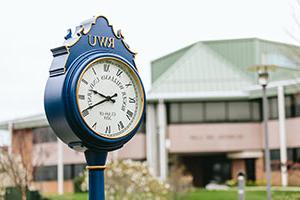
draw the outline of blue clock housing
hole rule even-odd
[[[52,49],[53,59],[50,69],[50,75],[45,88],[44,104],[46,115],[50,125],[58,137],[71,148],[78,151],[83,151],[90,150],[100,152],[105,152],[115,150],[120,148],[134,136],[138,129],[143,119],[145,108],[145,92],[134,61],[135,53],[131,51],[129,47],[124,41],[121,31],[115,33],[113,28],[105,17],[95,17],[82,23],[73,33],[69,29],[64,45],[60,47]],[[136,74],[142,86],[143,106],[142,114],[136,126],[130,133],[118,138],[110,138],[104,137],[93,132],[83,121],[77,108],[76,95],[76,90],[77,82],[82,72],[92,60],[105,57],[115,58],[126,63]]]

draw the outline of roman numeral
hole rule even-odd
[[[134,113],[129,110],[127,110],[126,115],[129,120],[132,118],[133,114]]]
[[[89,116],[89,111],[86,109],[82,111],[82,114],[85,118],[88,114]]]
[[[136,102],[134,98],[129,97],[129,103],[135,103]]]
[[[85,95],[78,95],[78,98],[82,100],[85,100]]]
[[[105,133],[111,133],[111,126],[106,126]]]
[[[88,85],[88,82],[84,79],[82,79],[82,82],[87,85]]]
[[[95,76],[97,74],[94,68],[92,66],[92,70]]]
[[[97,122],[95,122],[92,126],[92,128],[96,129]]]
[[[122,121],[119,121],[118,126],[119,131],[123,129],[124,127],[124,125]]]
[[[132,86],[132,83],[127,83],[129,84],[125,84],[126,88],[129,88],[127,87]]]
[[[116,74],[118,76],[120,76],[123,72],[123,70],[122,72],[119,68]]]
[[[104,66],[104,70],[105,72],[109,72],[110,65],[105,63]]]

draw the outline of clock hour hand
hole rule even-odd
[[[115,93],[115,94],[111,96],[107,96],[108,99],[114,103],[115,103],[115,100],[111,98],[117,97],[117,93]]]
[[[103,97],[106,98],[108,97],[95,90],[90,89],[89,91],[91,91],[96,94],[98,94]]]
[[[111,98],[113,98],[117,96],[117,93],[113,94],[115,95],[109,96],[105,96],[105,99],[101,101],[100,101],[97,103],[90,106],[83,110],[81,111],[83,112],[94,107],[107,101],[113,101],[111,102],[115,103],[115,100]]]
[[[115,95],[109,96],[103,95],[103,94],[95,90],[90,89],[90,91],[91,91],[96,94],[98,94],[106,99],[107,99],[113,102],[114,104],[115,102],[115,100],[111,98],[118,96],[117,95],[117,93],[113,94]]]

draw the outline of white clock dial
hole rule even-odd
[[[110,138],[116,138],[121,137],[131,132],[136,127],[138,122],[140,121],[144,105],[144,99],[142,87],[139,79],[133,70],[124,62],[114,58],[100,58],[90,63],[82,73],[78,81],[76,94],[78,107],[80,113],[83,120],[90,129],[99,135]]]

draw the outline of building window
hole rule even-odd
[[[203,103],[182,103],[181,106],[181,115],[182,121],[187,122],[200,122],[204,121],[204,108]]]
[[[70,165],[64,165],[64,180],[68,180],[73,179],[79,175],[80,173],[84,171],[86,165],[84,164],[75,164]]]
[[[39,128],[35,128],[32,130],[33,136],[33,142],[34,144],[41,143],[53,142],[57,141],[57,137],[53,131],[50,127],[43,127]]]
[[[294,160],[296,163],[300,163],[300,148],[296,148],[298,149],[295,149]]]
[[[34,180],[37,181],[48,181],[57,180],[57,166],[44,166],[40,167],[35,167],[34,170],[35,168],[34,175]]]
[[[280,150],[278,149],[274,149],[276,150],[270,150],[270,157],[272,161],[275,160],[280,160]]]
[[[34,181],[50,181],[57,180],[57,174],[58,176],[57,169],[57,165],[53,165],[55,166],[45,166],[35,167],[34,170]],[[86,166],[86,164],[72,164],[68,165],[64,165],[64,180],[68,180],[73,179],[78,176],[81,172],[83,172]]]
[[[258,101],[252,101],[251,104],[252,120],[253,121],[260,121],[261,119],[261,103]]]
[[[294,97],[295,105],[295,116],[300,116],[300,94],[296,94]]]
[[[288,148],[287,151],[287,161],[288,169],[294,168],[295,164],[299,164],[300,162],[300,148]],[[273,170],[280,170],[281,163],[280,162],[280,150],[278,149],[274,149],[276,150],[270,150],[271,162],[272,171]],[[300,165],[295,165],[297,166],[299,166]]]
[[[285,96],[285,113],[287,118],[292,117],[293,117],[294,113],[294,111],[293,113],[294,107],[292,97],[293,96]]]
[[[217,121],[225,121],[226,117],[226,106],[225,102],[208,102],[210,103],[205,103],[206,109],[206,121],[216,122]]]
[[[188,123],[223,122],[229,122],[252,121],[261,121],[260,101],[256,100],[252,100],[250,101],[234,101],[212,102],[195,102],[169,103],[167,109],[168,107],[168,123]]]
[[[172,123],[179,123],[180,121],[180,104],[178,103],[171,103],[171,105],[170,103],[168,107],[169,113],[169,121]]]
[[[246,121],[250,119],[251,119],[251,111],[250,102],[246,102],[246,101],[244,102],[229,102],[228,105],[228,113],[229,121]]]
[[[277,119],[278,117],[278,101],[276,97],[272,97],[268,99],[269,107],[269,119]]]

